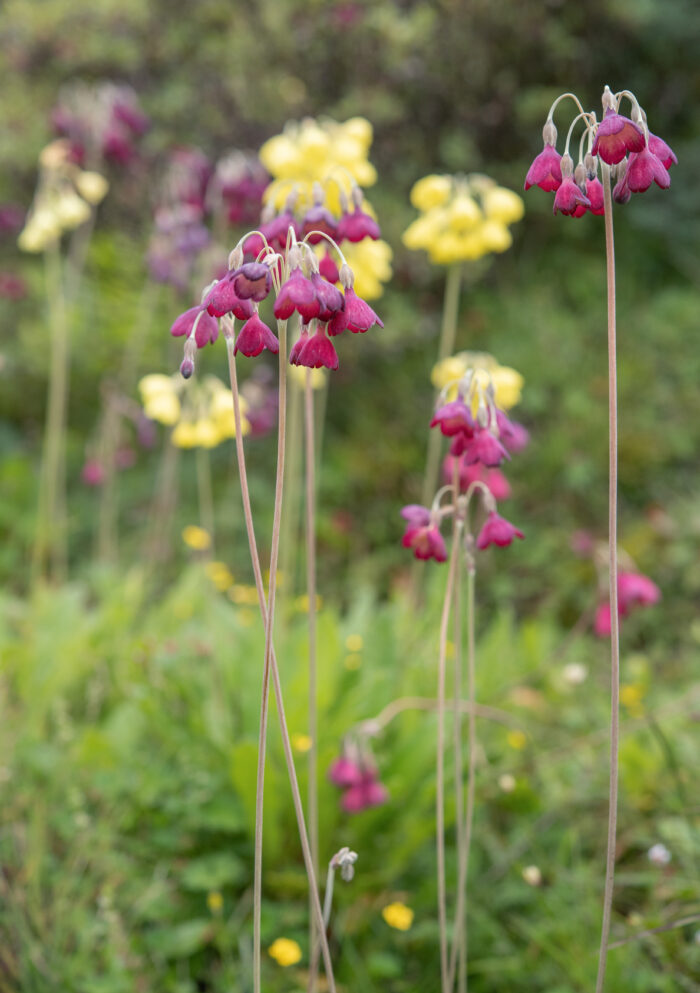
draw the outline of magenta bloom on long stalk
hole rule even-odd
[[[376,324],[383,328],[383,323],[371,307],[357,295],[352,286],[345,288],[345,310],[336,314],[329,325],[329,334],[335,335],[346,329],[354,333],[364,333]]]
[[[668,170],[672,164],[677,164],[677,157],[669,145],[661,138],[649,132],[648,139],[648,150],[660,160],[664,167]]]
[[[458,485],[461,492],[466,492],[474,481],[484,483],[496,501],[508,499],[511,494],[511,488],[509,482],[501,470],[496,468],[489,468],[479,463],[466,463],[462,457],[458,457],[448,454],[444,459],[442,472],[443,482],[447,485],[452,484],[456,458],[458,463]]]
[[[321,307],[313,283],[305,276],[300,268],[295,268],[282,286],[275,302],[274,309],[274,314],[277,319],[287,319],[296,311],[306,323],[319,315]]]
[[[404,520],[415,526],[424,526],[430,523],[431,517],[431,511],[427,508],[421,505],[415,504],[411,504],[403,507],[400,513]]]
[[[645,138],[643,129],[630,119],[616,112],[611,108],[607,108],[603,119],[597,127],[595,139],[591,151],[593,155],[598,155],[606,164],[613,165],[621,162],[628,152],[640,152],[645,146]]]
[[[321,321],[326,322],[330,321],[336,313],[345,309],[345,298],[339,289],[334,285],[329,282],[319,273],[313,273],[310,278],[313,287],[320,306],[318,317]]]
[[[463,455],[464,461],[468,464],[479,462],[488,467],[497,467],[506,459],[510,458],[508,452],[497,438],[486,427],[475,431],[473,438],[469,440],[464,448]]]
[[[432,558],[439,562],[444,562],[448,558],[444,539],[437,525],[429,523],[423,526],[410,524],[405,533],[402,540],[403,547],[412,549],[416,558],[423,560],[428,560]]]
[[[340,242],[346,240],[352,243],[357,243],[368,237],[374,240],[381,238],[380,227],[372,217],[357,207],[352,212],[344,213],[339,219],[336,230],[336,240]]]
[[[518,453],[528,446],[530,437],[529,433],[525,427],[517,422],[510,420],[502,410],[496,410],[496,417],[499,433],[503,443],[507,448],[509,452]]]
[[[630,191],[634,193],[645,192],[654,181],[661,189],[669,188],[671,180],[668,170],[657,156],[645,147],[638,153],[630,154],[626,176],[627,185]]]
[[[591,208],[591,203],[587,196],[582,193],[572,176],[564,178],[555,195],[553,210],[554,215],[559,211],[567,216],[575,215],[578,208],[582,207],[587,208]]]
[[[180,315],[173,323],[170,330],[171,335],[176,337],[183,336],[189,336],[195,327],[195,341],[198,348],[202,348],[209,343],[213,343],[217,340],[219,332],[218,321],[207,312],[204,306],[200,305],[191,308]]]
[[[339,366],[339,359],[332,342],[327,336],[324,327],[319,327],[317,331],[310,336],[296,357],[295,365],[311,368],[319,368],[323,367],[333,370],[337,370]]]
[[[444,436],[451,437],[459,434],[471,438],[474,433],[474,420],[470,410],[463,400],[458,399],[449,402],[438,408],[430,423],[431,428],[439,426],[441,432]]]
[[[598,178],[596,176],[586,178],[586,195],[590,203],[589,209],[591,213],[599,216],[604,214],[604,193],[602,184]]]
[[[265,349],[276,355],[279,351],[279,341],[272,331],[260,318],[256,312],[244,323],[236,339],[234,350],[234,355],[239,351],[247,357],[254,357],[258,355]]]
[[[510,545],[515,538],[523,539],[525,534],[495,511],[490,511],[477,539],[477,548],[483,550],[493,544],[502,547]]]
[[[302,222],[302,233],[307,236],[309,244],[316,244],[322,240],[322,233],[334,238],[336,233],[336,224],[333,216],[327,208],[319,204],[316,204],[309,209]]]
[[[340,787],[345,788],[357,785],[361,783],[363,779],[363,773],[359,764],[347,756],[342,755],[332,763],[328,773],[329,780],[335,785]]]
[[[243,300],[239,298],[235,291],[232,273],[216,283],[204,300],[204,304],[209,314],[215,317],[221,317],[228,313],[232,313],[238,320],[246,320],[254,314],[254,306],[250,299]]]
[[[618,617],[621,619],[627,616],[635,607],[652,606],[660,600],[661,592],[658,586],[648,577],[639,573],[623,572],[618,575]],[[611,633],[611,615],[609,602],[603,602],[597,606],[594,621],[594,633],[600,637],[609,637]]]
[[[263,263],[249,262],[243,264],[233,275],[234,290],[240,299],[250,299],[256,302],[264,300],[269,294],[272,283],[270,268]]]
[[[562,183],[561,156],[553,145],[545,143],[543,150],[534,160],[529,169],[524,184],[524,189],[528,191],[534,184],[546,192],[556,191]]]

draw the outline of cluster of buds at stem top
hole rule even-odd
[[[341,807],[347,813],[357,813],[386,803],[389,798],[388,792],[379,779],[376,765],[365,738],[348,735],[344,740],[340,756],[332,764],[328,772],[328,777],[331,782],[342,790]]]
[[[437,493],[431,508],[415,505],[405,506],[401,512],[408,525],[402,540],[404,547],[412,549],[416,558],[426,560],[432,558],[439,562],[446,561],[447,552],[440,526],[446,517],[456,515],[464,531],[466,542],[470,550],[473,544],[469,512],[473,497],[479,493],[486,516],[476,539],[476,548],[482,550],[492,545],[505,546],[511,544],[514,538],[524,538],[522,532],[497,513],[496,499],[509,495],[509,487],[497,468],[510,456],[509,452],[518,452],[528,444],[529,436],[525,428],[509,419],[504,412],[496,407],[493,383],[485,370],[470,368],[456,384],[457,392],[455,398],[445,402],[445,398],[455,384],[449,383],[441,393],[431,427],[437,428],[451,441],[447,467],[452,474],[451,480]],[[440,505],[445,494],[452,496],[449,505]]]
[[[283,248],[278,252],[261,231],[252,233],[261,239],[262,246],[254,261],[245,261],[244,246],[251,236],[244,236],[229,257],[229,272],[203,291],[201,303],[180,315],[171,326],[171,335],[186,336],[184,359],[180,371],[186,379],[193,375],[196,350],[218,339],[220,318],[226,339],[232,344],[235,355],[238,351],[247,356],[256,356],[266,349],[276,354],[279,350],[279,340],[259,315],[258,306],[272,293],[274,297],[273,313],[279,323],[297,316],[299,333],[289,355],[289,362],[299,367],[338,369],[339,359],[331,339],[346,330],[363,334],[375,324],[384,327],[376,312],[353,290],[354,276],[337,244],[329,234],[317,230],[308,232],[302,241],[298,241],[295,226],[288,224]],[[341,264],[338,276],[342,291],[321,274],[317,257],[311,246],[316,235],[335,249]],[[237,335],[235,327],[236,319],[244,322]]]
[[[259,228],[243,242],[245,257],[257,257],[263,249],[265,240],[274,250],[285,251],[290,227],[298,240],[304,239],[310,245],[326,244],[319,262],[319,271],[326,280],[334,284],[340,280],[339,267],[329,249],[329,239],[338,246],[344,243],[356,244],[368,238],[376,242],[381,236],[379,225],[366,206],[361,188],[349,175],[350,189],[349,196],[335,179],[331,178],[323,183],[313,183],[312,202],[302,211],[298,210],[300,199],[293,184],[282,210],[278,212],[273,205],[279,192],[280,182],[273,183],[265,194],[269,202],[263,211]],[[331,184],[337,188],[337,195],[332,202],[328,195]],[[331,208],[333,203],[339,203],[341,212],[338,216]]]
[[[628,203],[632,193],[646,192],[654,181],[662,190],[670,186],[669,168],[678,161],[667,142],[649,131],[646,114],[634,94],[626,90],[614,94],[606,85],[602,96],[603,118],[598,122],[595,112],[586,112],[575,94],[566,93],[557,98],[552,105],[543,129],[544,148],[531,165],[524,184],[525,191],[535,185],[547,192],[555,192],[554,213],[558,212],[578,218],[587,212],[604,214],[603,188],[598,176],[599,159],[610,168],[614,186],[612,194],[616,203]],[[563,155],[556,150],[557,130],[552,118],[559,102],[570,97],[580,110],[569,127]],[[569,152],[572,135],[579,121],[584,126],[579,142],[577,166]],[[629,101],[631,108],[629,118],[620,113],[620,105],[624,99]]]

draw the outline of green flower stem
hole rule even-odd
[[[614,887],[618,792],[619,724],[619,629],[618,606],[617,496],[618,454],[617,410],[616,329],[615,261],[610,167],[602,162],[606,251],[608,348],[609,408],[609,590],[611,633],[611,709],[609,799],[605,886],[596,993],[602,993],[604,987]]]

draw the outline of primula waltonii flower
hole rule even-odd
[[[334,285],[325,280],[320,273],[313,273],[310,278],[320,306],[318,317],[320,321],[326,322],[330,321],[337,312],[344,310],[345,304],[345,298],[339,289]]]
[[[660,160],[666,169],[670,169],[671,164],[677,164],[677,158],[675,154],[668,144],[661,138],[649,132],[648,137],[648,150]]]
[[[447,403],[440,407],[436,412],[430,423],[431,428],[438,426],[443,435],[449,437],[457,435],[463,435],[468,438],[472,438],[474,431],[474,421],[471,411],[463,401],[458,399]]]
[[[321,307],[313,283],[303,273],[300,267],[293,269],[289,277],[282,286],[274,305],[274,314],[277,319],[288,319],[294,311],[298,312],[305,323],[319,316]]]
[[[348,788],[344,793],[340,803],[347,813],[358,813],[364,810],[384,804],[388,799],[387,789],[377,780],[375,771],[368,771],[363,776],[361,782]]]
[[[651,152],[649,148],[644,148],[638,153],[630,154],[626,176],[626,182],[629,189],[632,193],[645,192],[654,181],[661,189],[669,188],[671,180],[668,170],[655,154]]]
[[[621,619],[627,616],[634,607],[641,606],[651,606],[658,602],[662,596],[658,587],[650,578],[639,573],[621,572],[618,576],[618,617]],[[598,605],[594,619],[594,633],[600,637],[609,637],[611,633],[611,615],[609,602],[605,602]]]
[[[329,325],[329,333],[335,335],[346,329],[354,333],[364,333],[377,323],[382,329],[385,325],[370,306],[356,294],[352,286],[348,286],[345,291],[345,306],[344,311],[336,313]]]
[[[308,237],[307,239],[310,244],[316,244],[322,240],[322,234],[326,234],[335,239],[336,231],[336,223],[333,216],[327,208],[320,204],[315,204],[308,211],[304,217],[302,223],[302,233]]]
[[[260,225],[260,231],[265,237],[270,245],[280,251],[284,252],[286,248],[289,231],[290,227],[294,230],[295,237],[299,237],[301,232],[294,216],[290,211],[286,210],[270,220]]]
[[[267,325],[261,320],[258,314],[254,313],[243,325],[236,339],[234,350],[234,355],[239,351],[246,356],[251,357],[258,356],[265,348],[276,355],[279,351],[279,342],[277,338]]]
[[[586,195],[590,203],[590,212],[599,216],[604,214],[604,198],[603,185],[596,176],[586,178]]]
[[[265,250],[265,240],[260,233],[254,232],[247,237],[243,243],[242,248],[245,256],[252,256],[256,258]],[[270,243],[273,248],[272,241]]]
[[[561,156],[553,145],[545,143],[543,150],[534,160],[529,169],[525,180],[524,189],[528,191],[534,184],[546,192],[555,192],[562,183]]]
[[[645,146],[645,137],[642,128],[631,120],[608,107],[602,120],[598,126],[591,151],[593,155],[597,155],[605,162],[610,165],[614,165],[622,161],[628,152],[640,152]]]
[[[404,520],[415,526],[424,526],[430,523],[431,513],[429,509],[421,505],[415,504],[411,504],[403,507],[400,513]]]
[[[484,524],[477,538],[477,548],[483,550],[493,544],[502,547],[510,545],[515,538],[523,539],[525,534],[495,511],[490,511]]]
[[[631,193],[627,181],[627,159],[618,166],[617,181],[612,191],[612,199],[617,203],[623,205],[631,200]]]
[[[336,263],[329,251],[326,249],[319,263],[319,270],[324,279],[333,284],[339,282],[339,271]]]
[[[486,428],[476,430],[473,437],[466,444],[463,451],[463,458],[467,464],[479,462],[488,467],[495,467],[499,465],[506,459],[510,458],[509,454],[499,440]],[[453,455],[461,453],[453,451]]]
[[[379,225],[373,218],[358,207],[354,211],[344,213],[338,221],[336,231],[336,239],[339,243],[345,240],[356,243],[367,237],[377,241],[381,236]]]
[[[243,264],[233,275],[233,285],[236,293],[240,299],[250,299],[256,302],[264,300],[269,293],[272,283],[270,268],[263,263],[249,262]]]
[[[203,306],[200,305],[189,309],[180,315],[173,323],[170,330],[171,335],[178,337],[191,334],[196,321],[195,339],[198,349],[217,340],[219,331],[218,321],[209,314]]]
[[[339,366],[339,359],[332,342],[327,336],[324,327],[319,327],[315,333],[309,336],[303,347],[297,355],[295,364],[309,368],[318,368],[325,367],[336,371]]]
[[[496,410],[496,419],[500,436],[504,444],[511,453],[518,453],[528,446],[530,437],[529,433],[525,427],[517,422],[510,420],[502,410]]]
[[[254,312],[253,302],[249,299],[240,299],[236,293],[232,274],[216,283],[204,300],[204,304],[209,314],[215,317],[221,317],[228,313],[232,313],[238,320],[245,320],[252,316]]]
[[[586,208],[590,208],[591,204],[587,196],[584,195],[574,180],[573,176],[569,176],[563,179],[555,194],[553,213],[555,214],[559,211],[567,216],[575,215],[578,208],[582,207]]]
[[[429,524],[421,526],[410,524],[402,539],[403,547],[412,549],[416,558],[423,560],[433,558],[440,563],[446,561],[447,556],[445,542],[437,524]]]
[[[489,468],[479,463],[466,463],[462,457],[458,457],[458,485],[461,492],[466,492],[473,482],[482,482],[488,489],[493,497],[497,501],[508,499],[511,494],[511,486],[502,471],[496,468]],[[446,485],[451,484],[453,480],[455,456],[447,454],[443,463],[443,480]]]
[[[359,764],[348,757],[343,755],[332,763],[328,773],[329,780],[335,785],[344,788],[360,784],[363,779],[363,773]]]
[[[298,365],[299,357],[309,338],[308,326],[303,326],[299,337],[291,349],[289,356],[289,363],[294,366]]]

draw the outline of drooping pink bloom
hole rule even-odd
[[[213,343],[217,340],[219,332],[218,321],[207,312],[204,306],[200,305],[189,309],[180,315],[171,326],[170,333],[174,336],[190,335],[196,322],[195,339],[198,349],[209,343]]]
[[[474,435],[474,421],[471,411],[463,400],[457,399],[441,406],[435,413],[430,423],[431,428],[439,426],[441,433],[448,438],[463,433],[468,439]]]
[[[308,327],[303,326],[299,337],[291,349],[289,355],[289,363],[292,365],[298,365],[299,357],[309,338]]]
[[[476,431],[464,448],[463,457],[467,465],[479,462],[488,467],[497,467],[506,459],[510,458],[509,454],[499,440],[486,427]],[[453,454],[460,454],[454,451]]]
[[[315,244],[323,240],[322,234],[326,234],[335,239],[336,229],[336,223],[330,211],[321,204],[314,204],[307,212],[302,221],[302,231],[305,236],[309,236],[307,239],[310,244]]]
[[[236,293],[240,299],[250,299],[256,302],[264,300],[270,292],[272,282],[270,268],[263,263],[249,262],[243,264],[233,275],[233,285]]]
[[[612,197],[615,202],[624,205],[631,199],[631,191],[628,186],[627,179],[628,164],[626,160],[619,166],[617,177],[617,181],[612,191]]]
[[[411,504],[403,507],[400,513],[404,520],[415,526],[424,526],[430,523],[431,513],[429,509],[421,505]]]
[[[320,273],[313,273],[311,276],[311,282],[313,286],[320,305],[320,310],[318,316],[319,321],[327,322],[331,320],[335,314],[345,309],[345,299],[342,293],[336,286],[324,279]]]
[[[536,156],[528,171],[524,186],[525,191],[534,185],[547,192],[556,191],[562,183],[561,162],[561,156],[553,145],[545,143],[543,151]]]
[[[364,333],[377,323],[383,329],[383,323],[371,307],[356,294],[353,287],[349,286],[345,291],[345,310],[337,313],[329,324],[329,334],[334,335],[346,329],[354,333]]]
[[[329,779],[334,785],[345,788],[360,784],[363,780],[363,773],[359,764],[346,755],[342,755],[331,764],[328,774]]]
[[[271,353],[275,354],[279,353],[279,343],[277,338],[271,330],[260,318],[256,312],[244,323],[236,339],[234,350],[234,355],[239,351],[246,356],[254,357],[260,354],[264,349],[268,349]]]
[[[410,523],[402,539],[402,547],[412,549],[416,558],[423,560],[433,558],[440,563],[446,561],[447,555],[445,543],[438,526],[433,524],[418,526]]]
[[[632,193],[638,193],[646,191],[654,181],[660,188],[665,189],[670,186],[671,179],[668,171],[663,164],[646,146],[638,153],[630,155],[626,176],[627,186]]]
[[[243,249],[244,255],[249,255],[255,258],[265,249],[265,242],[261,234],[254,232],[253,234],[249,235],[243,243]]]
[[[595,176],[586,178],[586,195],[590,203],[590,212],[599,216],[604,214],[604,196],[602,182]]]
[[[510,452],[515,453],[522,451],[529,444],[530,436],[528,431],[524,426],[517,422],[510,420],[503,411],[497,409],[496,414],[497,424],[502,442]]]
[[[459,456],[458,463],[459,478],[458,483],[461,492],[466,492],[472,483],[478,481],[484,483],[495,500],[499,502],[509,498],[511,494],[511,488],[507,479],[501,470],[496,468],[489,468],[479,463],[468,464]],[[447,485],[452,483],[454,470],[455,456],[448,454],[443,463],[443,481]]]
[[[294,311],[299,312],[305,324],[319,315],[321,307],[313,283],[303,273],[300,267],[293,269],[289,277],[282,286],[275,302],[274,309],[274,314],[277,319],[287,320]]]
[[[648,139],[648,145],[649,151],[657,157],[662,163],[665,168],[670,169],[671,164],[677,164],[677,158],[675,154],[668,144],[661,138],[649,132]]]
[[[368,237],[374,240],[380,239],[381,235],[379,226],[373,218],[356,206],[353,211],[344,213],[338,221],[336,229],[336,241],[340,242],[346,240],[355,243],[359,242]]]
[[[337,283],[339,280],[339,271],[336,263],[328,250],[326,250],[320,261],[319,266],[320,272],[324,279],[333,284]]]
[[[564,214],[570,216],[581,216],[580,212],[576,214],[577,208],[582,207],[588,209],[591,205],[589,199],[582,192],[571,175],[563,179],[561,184],[556,191],[554,200],[553,213],[555,214],[559,211]]]
[[[605,162],[610,165],[619,164],[628,152],[640,152],[645,146],[645,136],[641,127],[628,118],[615,112],[612,108],[608,108],[605,113],[604,118],[598,126],[594,142],[591,151],[593,155],[597,155]]]
[[[388,798],[388,793],[385,787],[377,780],[375,771],[364,773],[362,781],[346,790],[341,800],[341,806],[347,813],[358,813],[370,808],[378,806],[386,802]]]
[[[648,606],[657,603],[661,597],[661,592],[658,586],[648,577],[640,573],[622,572],[618,576],[618,592],[619,602],[627,609],[633,606]]]
[[[220,317],[228,313],[233,313],[238,320],[247,320],[254,312],[254,306],[250,299],[240,299],[236,293],[232,273],[217,282],[204,300],[204,305],[211,316]]]
[[[525,534],[495,511],[490,511],[484,524],[477,538],[477,548],[483,550],[493,544],[502,547],[510,545],[515,538],[523,539]]]
[[[318,368],[325,367],[331,370],[337,370],[339,366],[339,361],[337,353],[331,341],[327,336],[323,327],[319,327],[317,331],[310,336],[296,357],[295,365],[311,368]]]

